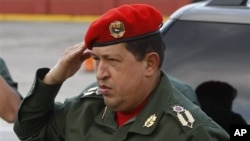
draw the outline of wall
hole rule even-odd
[[[178,8],[186,4],[190,3],[190,0],[0,0],[0,13],[5,14],[59,14],[82,15],[99,15],[103,13],[109,9],[126,3],[145,3],[150,4],[154,6],[160,10],[164,15],[169,15]]]

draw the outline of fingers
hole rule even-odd
[[[84,56],[84,53],[87,49],[84,43],[82,42],[80,43],[79,43],[67,48],[66,49],[63,54],[60,58],[61,61],[65,60],[64,61],[69,63],[77,61],[77,62],[81,61],[81,62],[85,59],[81,59],[86,57],[82,57]]]
[[[64,53],[67,54],[78,54],[84,52],[86,49],[86,47],[84,43],[82,42],[80,43],[79,43],[67,48]]]
[[[84,43],[82,42],[69,47],[68,47],[60,58],[57,63],[49,72],[45,77],[44,82],[48,84],[55,84],[64,82],[67,79],[76,73],[79,69],[83,61],[91,56],[91,54],[87,49]]]
[[[79,53],[83,54],[82,55],[80,59],[81,63],[82,62],[87,59],[91,57],[92,53],[91,54],[91,50],[87,49],[87,46],[85,46],[84,42],[80,42],[82,43],[79,43],[75,45],[74,46],[74,47],[79,49]]]
[[[92,55],[93,54],[89,51],[85,51],[87,52],[84,52],[81,58],[81,62],[82,62],[91,57]]]

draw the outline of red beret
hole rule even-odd
[[[130,5],[126,4],[119,7],[111,9],[104,14],[96,20],[90,24],[90,26],[87,31],[85,37],[85,42],[86,46],[90,49],[94,46],[104,46],[118,43],[127,41],[134,40],[159,33],[159,29],[163,22],[163,17],[159,11],[153,7],[149,5],[143,4],[132,4]]]

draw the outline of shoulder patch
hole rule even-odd
[[[190,128],[193,128],[193,124],[195,121],[195,120],[190,112],[183,107],[178,105],[176,105],[172,107],[174,112],[176,112],[177,115],[176,115],[178,119],[182,126],[186,126]]]
[[[93,87],[89,89],[83,93],[83,96],[86,96],[94,94],[99,95],[100,95],[98,88],[99,87]]]

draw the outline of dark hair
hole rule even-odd
[[[222,106],[227,108],[231,108],[232,107],[232,103],[235,98],[237,94],[237,90],[232,86],[226,82],[209,80],[211,81],[206,81],[202,83],[197,87],[195,91],[197,95],[197,97],[201,104],[201,107],[205,102],[207,105],[207,102],[214,105],[214,104],[218,104]]]
[[[141,61],[146,55],[147,54],[151,52],[155,52],[159,55],[160,59],[159,66],[158,65],[159,69],[162,65],[164,57],[165,44],[160,33],[157,33],[157,34],[147,37],[135,40],[125,42],[126,46],[127,49],[135,56],[138,61]]]

